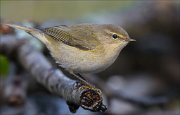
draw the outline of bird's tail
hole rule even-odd
[[[45,44],[48,42],[47,38],[45,37],[45,33],[38,29],[27,27],[17,25],[11,24],[4,24],[10,27],[18,29],[23,30],[33,36],[38,39]]]
[[[4,24],[10,27],[18,29],[23,30],[27,32],[31,32],[35,30],[33,28],[25,27],[17,25],[11,24]]]

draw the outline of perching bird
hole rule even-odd
[[[42,29],[38,29],[19,26],[17,25],[7,24],[8,26],[20,29],[25,31],[33,36],[37,38],[46,45],[48,49],[49,49],[52,56],[60,66],[64,68],[72,74],[77,78],[84,83],[89,84],[85,80],[78,75],[78,74],[85,73],[94,73],[102,71],[109,67],[116,59],[118,56],[121,50],[131,41],[136,41],[132,39],[131,40],[127,32],[119,26],[111,24],[83,24],[68,26],[60,26],[50,27]]]

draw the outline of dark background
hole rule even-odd
[[[170,100],[162,106],[147,108],[141,108],[136,106],[131,103],[125,102],[123,100],[113,99],[110,100],[111,105],[108,106],[108,112],[114,114],[166,114],[178,114],[180,105],[179,93],[180,75],[180,36],[179,32],[180,28],[180,2],[177,0],[140,1],[105,1],[56,1],[3,1],[1,0],[0,7],[1,8],[0,12],[1,23],[20,23],[26,25],[37,25],[44,27],[67,24],[67,25],[83,23],[111,23],[121,25],[129,34],[131,38],[136,39],[136,42],[129,43],[123,50],[114,64],[103,72],[96,74],[101,80],[105,81],[106,85],[126,95],[136,98],[146,97],[157,98],[166,97]],[[23,105],[23,108],[17,110],[12,107],[0,106],[0,113],[7,114],[21,114],[32,115],[40,113],[47,115],[57,114],[71,114],[69,111],[67,106],[62,99],[47,94],[39,93],[30,93],[27,97],[27,104]],[[0,54],[0,66],[1,84],[6,81],[8,75],[11,71],[8,58]],[[94,113],[84,110],[81,107],[76,114],[102,114],[100,113]],[[22,32],[17,31],[16,34],[19,38],[24,37],[28,38],[29,36]],[[12,31],[7,31],[1,26],[0,32],[2,36],[11,32]],[[40,49],[43,47],[33,39],[31,41],[35,47]]]

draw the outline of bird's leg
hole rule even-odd
[[[85,78],[78,73],[79,74],[74,73],[73,71],[70,71],[68,72],[72,75],[81,82],[87,85],[94,87],[95,86],[93,86],[88,82],[87,82]]]
[[[86,81],[86,80],[81,74],[77,73],[76,75],[77,75],[82,78],[82,79]]]

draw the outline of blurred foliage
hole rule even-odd
[[[80,18],[93,13],[108,11],[123,9],[130,6],[133,2],[128,0],[126,1],[79,1],[59,1],[55,0],[53,1],[45,1],[25,0],[27,1],[16,0],[10,1],[12,0],[0,0],[1,1],[0,6],[1,4],[1,17],[6,20],[15,21],[22,21],[23,19],[27,19],[39,21],[43,21],[51,19],[63,19],[61,20],[67,19],[69,20],[70,19],[72,20]],[[13,14],[17,11],[16,15]]]
[[[6,57],[2,55],[0,55],[0,77],[2,77],[6,75],[7,75],[9,66],[9,62],[7,58],[8,57]]]

